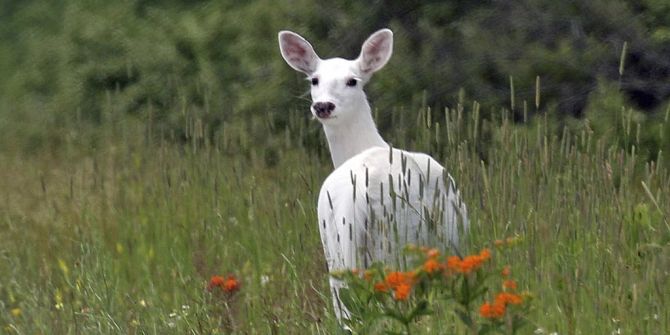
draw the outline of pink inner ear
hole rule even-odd
[[[368,53],[377,55],[381,50],[383,45],[384,44],[380,41],[381,37],[378,37],[378,38],[374,40],[369,43],[369,47],[367,49]]]
[[[307,50],[297,41],[289,39],[290,40],[286,40],[287,44],[285,49],[288,54],[294,54],[301,57],[305,56]]]
[[[377,36],[369,42],[367,49],[368,53],[377,57],[388,48],[389,44],[385,43],[387,39],[382,35],[378,36]]]

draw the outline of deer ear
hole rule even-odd
[[[278,35],[280,49],[282,56],[285,60],[292,68],[305,74],[310,75],[316,71],[316,68],[320,60],[310,43],[299,35],[289,31],[281,31]]]
[[[392,55],[393,47],[393,34],[391,30],[387,29],[381,29],[370,36],[364,43],[360,54],[357,60],[359,68],[362,74],[368,76],[382,68],[388,61]]]

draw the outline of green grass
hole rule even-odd
[[[109,119],[89,135],[76,120],[67,121],[59,150],[40,154],[0,153],[0,332],[11,334],[89,334],[96,333],[169,334],[232,332],[242,334],[330,334],[336,332],[317,227],[315,204],[320,185],[331,169],[329,158],[303,146],[303,134],[317,132],[319,125],[296,118],[282,131],[267,128],[266,146],[251,145],[259,141],[243,137],[244,130],[220,131],[206,141],[196,131],[181,145],[148,132],[145,122]],[[401,114],[425,125],[415,135],[398,126],[408,121],[394,117],[395,128],[385,136],[398,147],[431,152],[441,159],[459,184],[471,216],[472,230],[467,239],[470,250],[478,250],[501,238],[519,236],[522,242],[500,257],[509,264],[521,288],[535,295],[526,334],[541,328],[547,333],[570,334],[670,334],[670,288],[670,173],[666,166],[637,157],[634,139],[625,150],[593,137],[589,132],[556,131],[550,118],[540,116],[529,124],[513,125],[502,112],[499,120],[481,120],[475,108],[460,108],[437,115],[424,107],[416,114],[405,111]],[[210,275],[235,273],[244,283],[238,295],[226,305],[213,299],[206,288]],[[424,326],[450,333],[462,332],[452,316],[427,321]]]

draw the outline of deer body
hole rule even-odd
[[[279,32],[281,54],[291,67],[306,74],[311,82],[312,113],[322,123],[335,169],[324,181],[318,199],[318,213],[320,233],[329,272],[366,267],[379,260],[390,266],[403,266],[402,247],[409,243],[421,245],[458,247],[458,223],[460,219],[463,231],[468,230],[467,212],[453,181],[442,166],[428,155],[391,148],[378,133],[363,87],[374,73],[385,65],[392,53],[392,32],[384,28],[370,36],[363,45],[360,56],[355,60],[336,58],[323,60],[318,57],[309,43],[297,34],[286,31]],[[333,293],[333,301],[338,318],[348,317],[348,311],[341,304],[338,293],[343,284],[331,277],[330,283]]]

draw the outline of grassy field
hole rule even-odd
[[[57,151],[26,155],[8,151],[0,154],[0,334],[84,334],[107,333],[150,334],[226,333],[245,334],[333,334],[337,329],[330,305],[326,273],[316,221],[316,198],[321,183],[332,168],[328,157],[304,146],[301,134],[318,132],[319,125],[297,116],[283,131],[269,128],[266,148],[228,128],[204,137],[196,120],[186,121],[186,141],[163,140],[141,120],[109,119],[93,131],[71,119]],[[593,138],[587,127],[577,133],[558,129],[551,117],[539,116],[529,124],[513,125],[502,111],[498,120],[481,120],[476,105],[438,113],[423,108],[415,113],[404,112],[423,125],[419,134],[408,134],[401,126],[386,132],[386,138],[397,147],[430,152],[441,160],[458,182],[471,215],[472,231],[465,239],[472,250],[492,245],[493,240],[517,236],[521,242],[497,258],[510,264],[521,287],[534,295],[526,334],[670,334],[670,173],[667,166],[638,158],[635,133],[624,139],[627,150]],[[224,303],[206,289],[211,275],[234,273],[242,282],[241,291]],[[464,333],[452,315],[428,319],[416,333]],[[635,128],[634,121],[621,114],[621,126]],[[406,121],[399,116],[389,124],[402,125]]]

